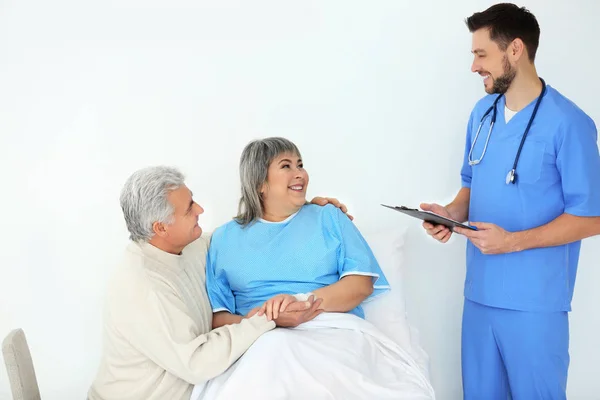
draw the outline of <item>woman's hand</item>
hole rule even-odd
[[[279,314],[285,311],[302,311],[310,309],[314,301],[298,301],[294,296],[286,294],[280,294],[270,299],[264,303],[259,312],[264,313],[269,321],[279,318]]]
[[[302,302],[291,303],[287,310],[280,313],[278,318],[275,320],[276,326],[281,327],[293,328],[298,326],[313,319],[324,311],[321,307],[322,299],[315,299],[314,295],[309,297],[309,303],[313,302],[309,309],[298,311],[289,311],[290,308],[294,308],[294,305]]]
[[[262,307],[256,307],[251,310],[250,311],[244,318],[248,319],[255,315],[256,315],[260,316],[264,314],[264,311],[262,311]]]
[[[296,301],[295,297],[290,295],[284,294],[280,294],[270,299],[262,305],[261,311],[266,314],[268,320],[270,321],[278,318],[280,312],[283,312],[287,307],[291,303]]]

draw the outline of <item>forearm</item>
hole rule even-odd
[[[199,336],[195,341],[194,345],[184,345],[185,349],[172,346],[165,349],[172,349],[181,356],[181,374],[177,374],[189,383],[198,384],[222,374],[230,366],[251,346],[258,337],[274,328],[276,324],[272,321],[267,321],[264,316],[256,317],[241,320],[238,324],[227,325]],[[185,356],[190,352],[189,359]]]
[[[213,314],[213,320],[212,325],[214,330],[215,329],[225,325],[229,325],[239,323],[242,321],[243,317],[239,315],[232,314],[227,311],[221,311]]]
[[[552,221],[539,227],[527,230],[512,233],[511,237],[512,247],[513,251],[521,251],[529,249],[556,246],[571,243],[592,236],[600,234],[600,217],[580,217],[564,213]]]
[[[470,188],[462,187],[453,201],[446,206],[447,211],[451,214],[451,218],[459,222],[464,222],[468,220],[469,211],[470,195]]]
[[[201,383],[222,373],[241,356],[260,335],[274,328],[276,323],[267,320],[264,316],[256,316],[242,320],[240,323],[223,326],[212,330],[207,326],[192,318],[178,296],[168,293],[152,293],[143,300],[138,300],[137,304],[122,306],[125,310],[119,312],[119,321],[129,322],[120,326],[120,330],[129,344],[155,364],[172,374],[192,384]]]
[[[362,303],[373,291],[373,277],[369,276],[353,275],[348,275],[341,279],[335,283],[317,290],[313,291],[316,297],[322,299],[321,309],[328,312],[346,312],[352,310]]]

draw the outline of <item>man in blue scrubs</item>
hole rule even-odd
[[[469,399],[506,399],[509,392],[513,399],[565,399],[569,360],[569,331],[568,320],[582,239],[600,234],[600,161],[595,124],[579,107],[538,77],[534,63],[540,32],[536,19],[529,11],[511,4],[498,4],[467,18],[467,25],[472,34],[473,72],[481,75],[487,95],[475,105],[468,123],[463,167],[461,171],[462,187],[453,201],[444,207],[436,204],[422,204],[421,208],[461,221],[470,221],[478,230],[458,229],[454,231],[467,237],[467,264],[462,332],[462,361],[464,398]],[[452,236],[449,228],[423,223],[426,232],[444,244]]]

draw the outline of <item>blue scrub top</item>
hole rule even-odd
[[[469,166],[468,154],[482,117],[498,95],[489,95],[480,100],[472,111],[468,125],[463,166],[461,170],[462,186],[470,188],[469,222],[491,222],[511,232],[531,229],[548,223],[564,213],[580,216],[600,216],[600,159],[597,141],[597,130],[593,120],[573,103],[549,85],[525,141],[517,167],[517,183],[506,185],[506,175],[512,168],[519,145],[535,105],[537,98],[506,123],[504,118],[505,100],[504,95],[497,105],[497,116],[484,158],[478,165]],[[533,249],[507,254],[485,255],[468,240],[466,253],[467,269],[464,292],[466,298],[485,305],[527,311],[570,311],[581,243],[580,241],[560,246]],[[480,159],[489,130],[491,115],[484,122],[472,154],[472,159]]]

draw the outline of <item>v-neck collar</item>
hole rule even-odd
[[[502,127],[506,126],[512,123],[517,124],[512,121],[519,120],[525,113],[527,116],[527,118],[530,118],[533,112],[535,105],[542,93],[536,97],[522,109],[515,113],[508,123],[506,121],[505,114],[506,100],[506,96],[502,95],[497,104],[498,109],[497,110],[496,123],[500,122]],[[546,96],[548,92],[548,87],[547,85]]]

